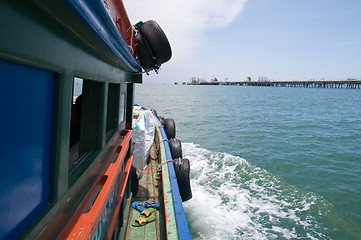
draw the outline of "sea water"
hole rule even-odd
[[[183,203],[192,238],[197,239],[361,239],[361,90],[275,87],[208,86],[160,85],[136,85],[136,103],[157,110],[158,115],[174,119],[176,123],[177,137],[182,141],[183,157],[189,158],[191,165],[191,183],[193,198]]]

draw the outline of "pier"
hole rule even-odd
[[[332,81],[328,80],[321,80],[317,81],[310,80],[308,81],[249,81],[227,82],[218,81],[208,82],[204,81],[200,82],[188,82],[174,83],[177,85],[217,85],[238,86],[252,86],[275,87],[292,87],[315,88],[330,88],[361,89],[361,80],[336,80]]]
[[[356,89],[360,89],[361,87],[361,80],[341,80],[336,81],[264,81],[254,82],[250,81],[234,82],[223,82],[219,84],[225,85],[229,85],[250,86],[255,86],[278,87],[293,87],[316,88],[337,88]]]

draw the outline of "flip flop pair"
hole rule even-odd
[[[153,208],[149,208],[144,210],[139,214],[146,216],[147,217],[148,217],[156,210]]]
[[[138,227],[143,226],[151,222],[155,221],[155,216],[141,216],[139,217],[135,220],[134,221],[132,224],[133,227]]]
[[[159,208],[160,204],[155,202],[154,200],[149,200],[143,203],[141,202],[134,202],[132,203],[132,207],[138,211],[141,212],[150,208]]]
[[[159,206],[161,205],[153,200],[149,200],[145,202],[133,202],[132,205],[133,208],[140,212],[140,216],[137,219],[132,222],[132,226],[137,227],[143,226],[147,224],[148,223],[155,221],[156,217],[153,215],[152,217],[152,213],[155,212],[155,209],[160,207]]]

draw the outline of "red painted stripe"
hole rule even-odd
[[[122,202],[127,184],[129,176],[130,171],[134,157],[133,154],[130,159],[128,161],[127,166],[126,164],[124,175],[121,182],[121,186],[119,187],[118,192],[119,193],[117,197],[117,204],[111,225],[107,238],[108,240],[112,238],[113,232],[115,227],[116,219],[118,218],[120,206]]]
[[[126,155],[129,148],[129,142],[131,138],[132,132],[131,130],[127,130],[126,134],[121,144],[121,150],[115,163],[111,163],[106,171],[103,175],[99,176],[95,183],[80,205],[76,212],[71,219],[60,235],[58,239],[75,239],[80,240],[87,239],[91,239],[103,213],[106,205],[120,173],[122,165],[124,161]],[[91,208],[88,212],[85,212],[90,203],[89,202],[92,198],[92,197],[102,185],[102,188]]]

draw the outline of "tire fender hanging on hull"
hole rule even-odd
[[[183,202],[188,200],[192,198],[192,194],[190,182],[190,161],[186,158],[182,158],[182,148],[181,141],[175,138],[176,132],[176,128],[174,119],[170,118],[165,118],[161,116],[158,116],[159,121],[163,126],[168,139],[168,142],[172,158],[178,185],[180,195]]]
[[[150,20],[145,22],[138,22],[135,26],[138,32],[136,36],[138,41],[138,50],[139,60],[142,67],[146,72],[153,70],[157,72],[162,64],[170,60],[172,54],[171,47],[167,38],[165,34],[158,24],[154,20]]]
[[[182,201],[186,201],[192,198],[192,193],[190,183],[190,164],[189,159],[185,158],[177,158],[173,160],[173,161],[179,189]]]
[[[158,116],[158,118],[160,122],[164,127],[165,125],[165,120],[166,118],[162,116]]]
[[[181,141],[179,139],[173,138],[168,141],[170,148],[172,156],[172,159],[181,158],[182,158],[182,148]]]
[[[175,138],[176,134],[176,128],[174,119],[170,118],[166,118],[165,121],[164,125],[165,129],[168,139],[170,139]]]

